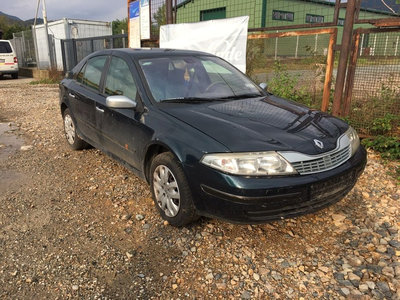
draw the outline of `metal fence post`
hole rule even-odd
[[[172,4],[172,0],[166,0],[166,23],[168,24],[172,24],[173,22],[173,17]]]
[[[345,83],[346,73],[349,55],[351,48],[350,49],[356,8],[360,4],[359,0],[348,0],[346,10],[346,14],[344,24],[342,41],[340,51],[340,55],[337,73],[336,83],[334,96],[332,113],[336,116],[341,116],[343,112],[343,104],[342,100],[343,96],[343,91]]]
[[[62,59],[63,67],[63,71],[66,72],[67,70],[66,62],[65,47],[65,42],[64,40],[60,40],[61,44]]]
[[[76,65],[78,63],[77,54],[76,40],[74,39],[72,39],[72,43],[73,55],[73,59],[74,61],[73,65]]]

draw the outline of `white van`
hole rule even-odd
[[[4,76],[3,75],[7,74],[11,75],[13,79],[17,79],[18,77],[18,62],[16,54],[9,40],[0,40],[0,78]]]

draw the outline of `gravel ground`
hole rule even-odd
[[[80,298],[95,299],[143,298],[174,299],[212,298],[273,299],[347,298],[362,299],[400,299],[400,251],[399,232],[400,188],[389,174],[391,165],[386,164],[375,154],[369,151],[369,161],[365,172],[352,192],[338,204],[312,215],[255,226],[236,225],[204,218],[189,227],[178,229],[165,224],[158,215],[150,196],[148,185],[96,149],[74,152],[69,149],[64,139],[58,104],[58,86],[28,85],[28,80],[0,80],[0,299]]]

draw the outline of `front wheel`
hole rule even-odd
[[[63,114],[64,131],[66,138],[67,141],[70,147],[74,150],[80,150],[85,148],[89,145],[86,142],[79,138],[76,132],[76,126],[74,121],[70,113],[69,109],[65,109],[64,113]]]
[[[168,221],[172,226],[182,226],[192,222],[198,219],[194,205],[192,195],[183,170],[179,162],[171,152],[165,152],[156,156],[151,163],[150,172],[150,183],[153,199],[163,219]]]

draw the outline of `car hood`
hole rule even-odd
[[[335,148],[337,139],[346,131],[348,125],[338,119],[318,111],[314,111],[290,101],[273,96],[267,97],[197,104],[163,104],[159,106],[161,110],[188,124],[221,143],[233,152],[278,151],[298,151],[302,153],[313,155],[329,151]],[[315,138],[323,143],[323,148],[318,147]]]

